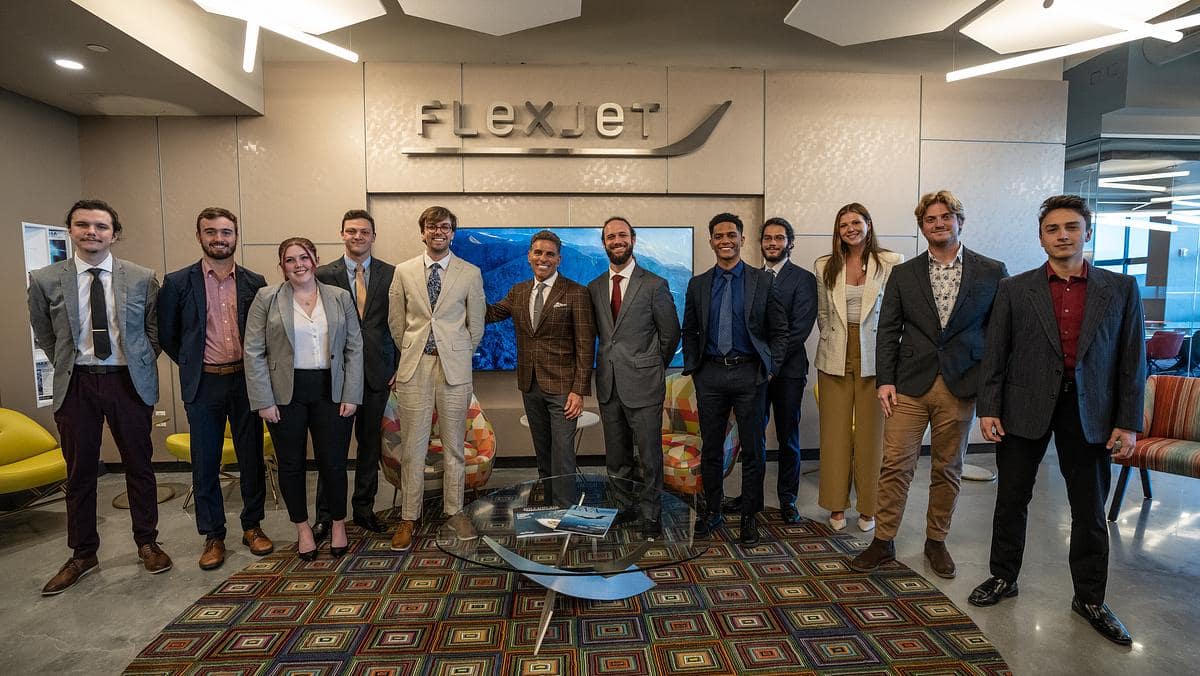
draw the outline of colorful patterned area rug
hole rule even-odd
[[[432,529],[422,529],[410,553],[391,552],[389,534],[370,535],[351,527],[351,553],[335,562],[324,549],[314,563],[299,561],[293,545],[260,560],[229,578],[178,616],[127,667],[126,674],[343,674],[457,676],[507,675],[778,674],[1010,674],[1010,669],[980,629],[929,581],[897,562],[867,576],[850,570],[846,562],[865,545],[812,520],[793,526],[783,524],[777,511],[769,511],[762,544],[748,549],[736,544],[736,531],[727,531],[701,558],[650,573],[658,585],[640,597],[614,602],[592,602],[561,597],[539,656],[532,655],[545,589],[517,575],[463,563],[435,548]]]

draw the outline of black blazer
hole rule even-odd
[[[809,365],[805,345],[814,324],[817,312],[817,282],[813,274],[787,260],[774,279],[774,284],[787,315],[789,330],[789,335],[786,355],[777,375],[784,377],[807,379]]]
[[[778,374],[787,350],[789,337],[787,316],[769,272],[746,265],[743,275],[745,323],[753,346],[764,367],[760,372],[760,383],[769,375]],[[684,360],[683,375],[689,375],[700,369],[704,363],[704,351],[708,333],[713,272],[713,267],[690,279],[686,293],[682,337]]]
[[[387,390],[389,381],[397,370],[399,355],[388,325],[389,299],[389,289],[393,280],[395,266],[376,257],[372,257],[367,288],[367,298],[363,317],[360,322],[363,345],[364,384],[366,389],[377,391]],[[319,267],[316,273],[317,279],[323,283],[336,286],[352,293],[344,257],[339,257],[334,261]]]
[[[929,256],[927,251],[910,260],[895,266],[887,283],[879,314],[876,351],[876,386],[894,385],[898,393],[913,397],[925,395],[940,372],[951,393],[960,398],[974,398],[978,393],[979,365],[984,353],[986,328],[999,281],[1008,276],[1004,263],[963,248],[962,253],[963,267],[958,296],[946,327],[941,329],[929,276]]]
[[[999,417],[1006,433],[1036,439],[1048,433],[1064,370],[1062,350],[1045,265],[1000,282],[989,328],[977,410],[979,417]],[[1077,348],[1075,376],[1082,428],[1088,443],[1105,443],[1115,427],[1142,432],[1146,368],[1142,305],[1136,281],[1131,277],[1090,266],[1083,318]]]
[[[188,404],[195,400],[201,378],[206,337],[207,299],[201,261],[166,275],[158,296],[157,308],[159,341],[162,348],[179,367],[183,401]],[[247,314],[258,290],[266,285],[265,277],[237,264],[235,274],[239,334],[244,344]]]

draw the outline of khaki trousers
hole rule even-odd
[[[952,394],[939,373],[928,392],[918,397],[911,397],[898,393],[892,416],[885,421],[883,462],[879,482],[879,508],[875,538],[883,540],[893,540],[902,521],[910,485],[920,453],[922,437],[927,426],[931,426],[931,477],[928,502],[926,536],[930,540],[944,541],[947,537],[960,488],[963,460],[975,407],[975,399],[961,399]]]
[[[873,516],[876,511],[878,482],[882,451],[883,415],[876,396],[875,376],[862,377],[858,324],[849,325],[845,375],[837,376],[818,371],[820,445],[819,506],[831,512],[846,511],[850,505],[850,490],[853,483],[856,497],[856,509],[860,515]]]
[[[402,516],[403,520],[417,520],[421,515],[423,503],[425,462],[431,433],[431,423],[435,406],[438,413],[439,436],[443,445],[443,501],[445,514],[452,515],[462,511],[464,494],[464,465],[465,461],[464,440],[467,412],[473,392],[472,382],[454,386],[447,384],[439,358],[431,355],[422,355],[415,373],[408,382],[396,384],[400,412]]]

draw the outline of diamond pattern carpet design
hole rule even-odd
[[[641,596],[613,602],[591,602],[561,597],[539,656],[532,656],[544,589],[515,574],[466,564],[436,549],[429,525],[421,528],[410,552],[390,552],[390,534],[372,535],[350,527],[351,552],[334,561],[324,548],[316,562],[300,562],[292,545],[262,559],[230,577],[179,615],[127,667],[126,674],[346,674],[446,676],[518,675],[773,674],[1009,674],[1009,667],[977,626],[930,582],[897,562],[869,575],[852,572],[846,562],[865,545],[816,521],[786,526],[774,510],[765,513],[764,543],[744,549],[727,530],[700,559],[649,572],[658,585]]]

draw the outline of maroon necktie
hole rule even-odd
[[[613,320],[615,321],[619,313],[622,300],[620,284],[623,278],[618,274],[613,276],[612,280],[613,284],[611,304],[611,308]]]

